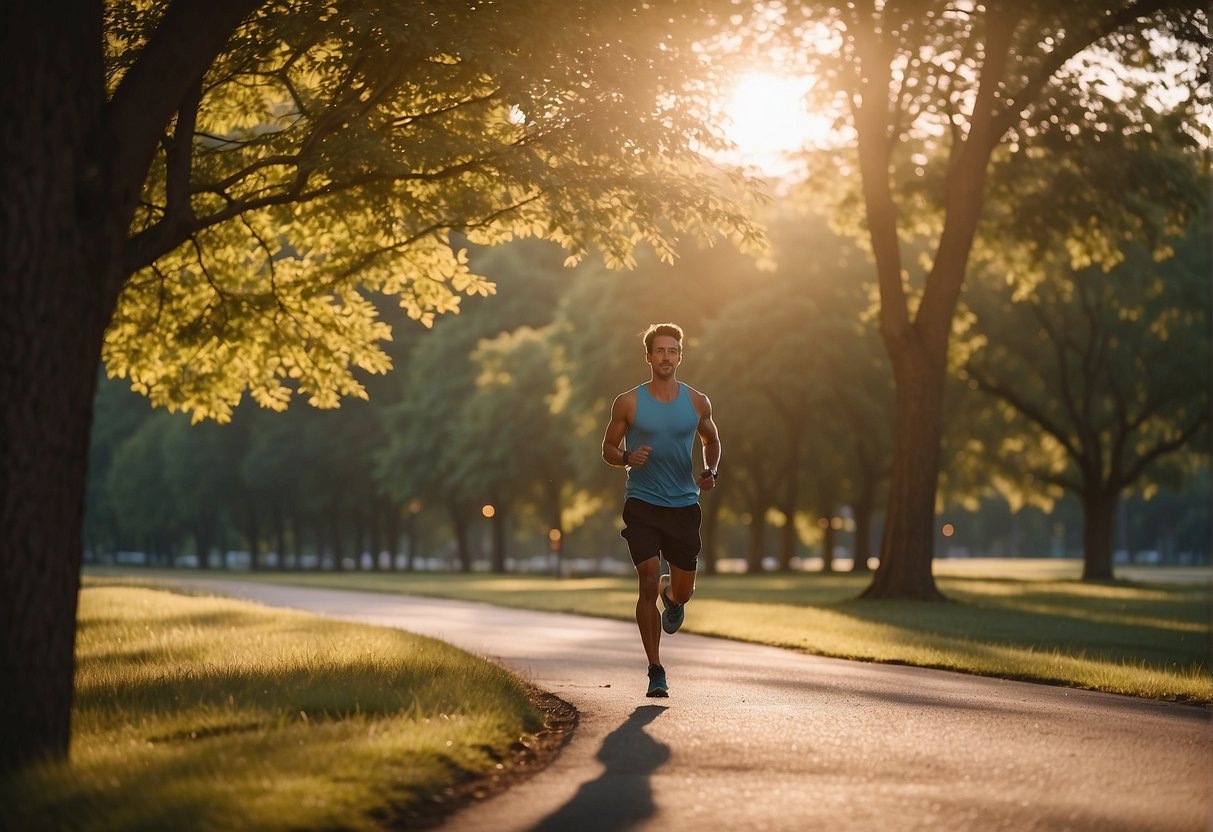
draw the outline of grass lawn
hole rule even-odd
[[[937,560],[935,570],[940,587],[953,603],[939,604],[854,600],[870,579],[865,575],[815,573],[701,576],[684,626],[687,631],[786,647],[828,656],[941,668],[985,675],[1029,680],[1155,698],[1201,703],[1213,703],[1213,682],[1210,677],[1210,624],[1213,619],[1209,569],[1187,571],[1183,583],[1165,583],[1166,570],[1133,573],[1139,580],[1088,584],[1077,580],[1080,566],[1073,561],[975,559],[962,561]],[[633,620],[635,602],[634,578],[557,579],[546,576],[426,573],[265,573],[230,575],[243,579],[477,600],[501,605]],[[121,574],[171,577],[174,572],[123,570]]]
[[[128,586],[106,586],[88,578],[81,594],[71,763],[34,767],[0,785],[0,828],[98,830],[237,829],[379,829],[428,809],[434,796],[474,776],[507,770],[520,741],[532,742],[544,719],[520,681],[503,670],[443,643],[403,632],[345,623],[223,599],[197,597]]]

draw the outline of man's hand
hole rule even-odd
[[[652,450],[651,446],[643,445],[635,449],[629,449],[628,453],[627,462],[627,467],[637,468],[642,466],[650,454]]]
[[[699,475],[698,482],[699,489],[702,491],[710,490],[715,487],[716,482],[716,478],[712,476],[710,470],[706,469]]]

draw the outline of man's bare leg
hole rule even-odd
[[[671,563],[669,576],[662,576],[659,581],[658,594],[664,609],[660,617],[661,625],[664,632],[670,634],[678,632],[685,620],[685,605],[693,595],[695,586],[695,571],[682,569]]]
[[[667,593],[669,601],[679,605],[687,603],[694,594],[697,571],[683,569],[670,562],[669,566],[670,574],[670,587]]]
[[[661,634],[660,613],[657,605],[658,595],[658,585],[661,573],[660,568],[660,559],[655,556],[636,565],[638,580],[638,600],[636,608],[636,619],[646,656],[650,665],[660,665],[659,645]]]

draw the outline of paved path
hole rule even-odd
[[[582,719],[571,743],[549,768],[514,789],[455,814],[443,828],[457,832],[640,830],[715,832],[831,830],[1213,830],[1213,730],[1208,709],[929,670],[843,661],[686,634],[663,638],[663,659],[670,675],[671,699],[646,700],[644,665],[635,626],[616,621],[496,608],[481,604],[355,592],[207,581],[225,594],[438,637],[476,654],[496,658],[528,680],[575,705]]]

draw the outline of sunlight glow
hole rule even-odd
[[[737,145],[736,157],[729,160],[757,167],[768,176],[785,177],[792,175],[799,166],[788,156],[804,147],[829,143],[834,134],[830,120],[826,117],[808,112],[805,98],[814,80],[807,77],[794,77],[766,72],[753,72],[740,78],[723,104],[724,129],[727,137]]]

